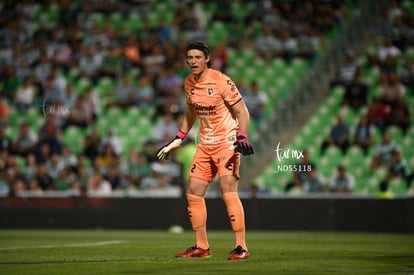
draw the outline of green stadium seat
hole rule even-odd
[[[406,184],[404,179],[397,177],[396,178],[392,178],[389,182],[389,188],[394,194],[398,195],[402,195],[407,194],[407,189]]]
[[[108,77],[103,77],[98,80],[96,87],[98,91],[98,95],[101,97],[104,97],[109,95],[113,90],[115,86],[115,82],[112,78]]]
[[[387,132],[392,139],[395,139],[398,144],[402,144],[403,142],[403,133],[402,129],[397,126],[392,125],[387,128]]]
[[[123,15],[119,12],[112,12],[107,18],[111,23],[111,27],[116,31],[121,31],[124,25],[124,22],[127,20],[124,20]]]
[[[69,126],[71,127],[66,128],[63,133],[63,143],[66,145],[70,146],[70,147],[75,154],[76,154],[80,153],[83,149],[84,143],[84,133],[82,129],[78,127],[73,126]]]
[[[99,12],[92,12],[90,16],[90,17],[93,21],[94,24],[99,28],[103,28],[105,23],[106,18],[105,17],[103,13]]]
[[[86,89],[94,87],[91,79],[87,77],[82,77],[77,81],[75,83],[75,90],[78,94],[82,94],[84,93]]]
[[[143,18],[140,13],[136,12],[131,12],[129,15],[127,20],[126,23],[127,30],[130,32],[136,32],[140,30],[142,26]]]
[[[100,116],[95,123],[95,126],[98,132],[101,136],[104,135],[106,135],[107,131],[110,126],[109,121],[105,116]]]
[[[118,107],[109,107],[108,109],[107,107],[105,114],[104,114],[108,120],[110,125],[114,126],[117,125],[117,124],[121,118],[122,116],[123,118],[124,113],[122,109]]]

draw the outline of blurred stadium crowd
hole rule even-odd
[[[183,80],[189,72],[185,63],[185,48],[188,41],[205,40],[213,50],[212,63],[214,68],[223,70],[235,80],[247,103],[252,115],[252,127],[259,123],[266,112],[271,112],[275,102],[282,94],[275,82],[275,75],[283,75],[284,91],[310,65],[323,47],[327,36],[343,24],[349,13],[358,3],[353,1],[176,1],[172,0],[152,1],[139,0],[131,1],[78,1],[60,0],[38,1],[8,1],[1,2],[0,23],[0,193],[4,196],[20,195],[43,195],[57,191],[71,195],[109,195],[115,192],[135,191],[162,192],[166,194],[180,194],[197,137],[193,135],[171,161],[161,162],[154,159],[154,150],[175,135],[185,102],[182,91]],[[339,69],[338,78],[332,80],[330,101],[320,109],[327,110],[334,116],[344,116],[347,123],[360,117],[369,109],[374,117],[369,123],[386,133],[394,126],[402,131],[398,142],[410,143],[413,130],[410,120],[394,121],[394,118],[411,118],[413,83],[413,7],[413,2],[390,1],[390,10],[386,13],[383,26],[378,26],[378,39],[363,56],[355,56],[350,48],[347,62]],[[299,188],[303,190],[324,191],[307,187],[307,175],[298,183],[293,176],[290,185],[275,187],[276,175],[269,176],[268,169],[255,180],[256,187],[281,191]],[[326,156],[333,157],[331,141],[324,142],[314,136],[318,148],[324,151],[312,167],[323,167]],[[365,155],[359,159],[375,157],[374,146],[379,142],[375,130],[368,144],[362,140]],[[350,135],[345,150],[353,152],[353,139]],[[372,170],[385,162],[372,161]],[[338,113],[336,103],[347,106]],[[291,146],[303,147],[306,143],[297,142]],[[384,117],[377,118],[379,110],[384,110]],[[363,127],[362,136],[371,131]],[[410,175],[407,163],[407,183]]]

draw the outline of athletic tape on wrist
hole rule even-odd
[[[242,137],[247,138],[247,132],[245,131],[239,131],[238,134],[238,136],[244,136]]]
[[[183,140],[186,136],[186,134],[180,130],[179,130],[176,135],[178,137]]]

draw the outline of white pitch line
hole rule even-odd
[[[90,243],[78,243],[59,245],[46,245],[32,246],[12,247],[0,247],[0,251],[3,250],[9,250],[28,249],[48,248],[74,247],[86,247],[103,246],[116,244],[120,244],[128,241],[122,240],[114,240],[112,241],[105,241]]]

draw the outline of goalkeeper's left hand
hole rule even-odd
[[[235,142],[231,145],[229,149],[232,150],[236,150],[244,155],[249,155],[254,154],[254,151],[252,146],[247,140],[247,133],[244,131],[239,131],[236,142]]]
[[[186,134],[180,131],[178,131],[174,139],[168,143],[164,145],[157,151],[156,156],[159,160],[164,160],[168,158],[169,153],[173,150],[179,148],[183,140],[186,136]]]

